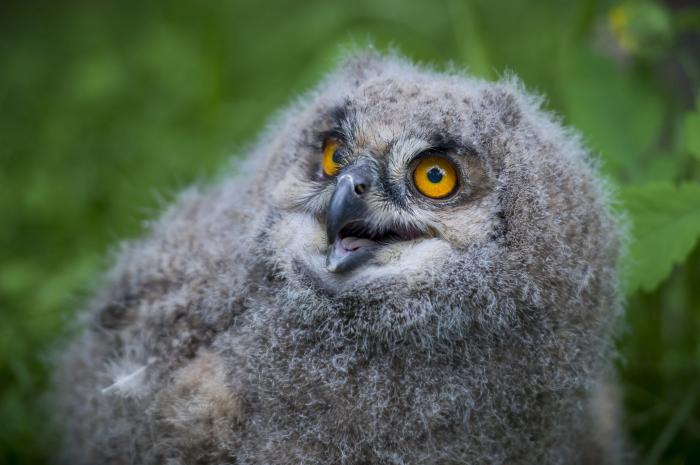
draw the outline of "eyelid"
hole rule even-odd
[[[461,173],[458,162],[446,151],[436,150],[435,148],[431,148],[421,152],[412,158],[409,163],[410,171],[412,172],[420,161],[425,158],[432,156],[442,158],[454,165],[457,170]]]
[[[318,133],[318,141],[319,139],[322,150],[325,144],[328,139],[334,139],[338,141],[340,145],[345,146],[347,139],[344,133],[338,129],[332,129],[325,131]]]

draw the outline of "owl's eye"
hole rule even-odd
[[[322,165],[324,174],[328,176],[333,176],[337,174],[341,167],[340,162],[340,158],[338,153],[338,149],[340,144],[338,140],[334,138],[327,138],[323,144],[323,160]]]
[[[413,173],[413,179],[415,186],[419,192],[428,197],[437,199],[445,197],[449,195],[455,190],[457,183],[457,172],[453,164],[445,158],[438,156],[427,156],[420,160]]]

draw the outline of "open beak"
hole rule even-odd
[[[373,254],[378,243],[369,237],[362,237],[363,224],[368,212],[368,207],[366,201],[366,195],[371,190],[373,181],[373,173],[370,165],[359,165],[350,168],[343,172],[338,179],[336,187],[326,211],[326,233],[329,246],[326,258],[326,267],[328,271],[336,273],[348,271],[367,261]]]
[[[367,219],[371,210],[367,203],[367,198],[375,183],[376,175],[371,166],[366,163],[347,168],[342,172],[337,181],[336,187],[326,211],[326,229],[328,248],[326,259],[326,267],[329,272],[336,273],[348,272],[369,261],[382,246],[404,241],[408,242],[429,236],[426,232],[414,226],[390,223],[369,225]]]

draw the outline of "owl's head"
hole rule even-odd
[[[439,73],[417,67],[399,58],[371,54],[351,58],[281,119],[281,123],[266,134],[255,164],[252,186],[258,196],[270,196],[272,206],[257,237],[262,257],[285,283],[285,296],[296,299],[295,311],[301,318],[355,334],[361,332],[401,338],[440,334],[453,340],[475,323],[498,329],[516,324],[522,314],[542,306],[584,302],[588,295],[613,295],[617,243],[614,224],[606,206],[605,192],[578,137],[540,109],[540,100],[526,93],[514,77],[492,83],[454,73]]]

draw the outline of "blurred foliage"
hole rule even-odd
[[[634,221],[632,233],[633,241],[628,254],[634,262],[628,264],[626,284],[630,293],[640,288],[645,291],[653,291],[670,273],[673,266],[683,262],[695,245],[700,234],[700,184],[696,183],[682,185],[676,188],[668,182],[667,184],[647,184],[643,186],[633,186],[625,188],[622,193],[623,203]]]
[[[198,179],[211,177],[234,154],[240,154],[271,113],[313,84],[347,47],[373,42],[380,50],[392,46],[412,58],[444,67],[449,61],[491,80],[511,69],[531,88],[548,96],[547,107],[561,114],[565,123],[577,127],[601,158],[605,174],[620,192],[620,210],[627,208],[633,237],[625,270],[629,293],[627,313],[620,340],[620,377],[625,404],[624,421],[631,443],[644,463],[682,464],[700,463],[700,187],[700,116],[696,94],[700,86],[700,10],[695,2],[573,0],[533,2],[358,0],[351,2],[194,2],[78,1],[57,2],[3,2],[0,6],[0,355],[0,463],[45,463],[56,441],[39,398],[47,382],[44,356],[106,267],[108,246],[140,232],[142,221],[154,215],[170,193]]]

